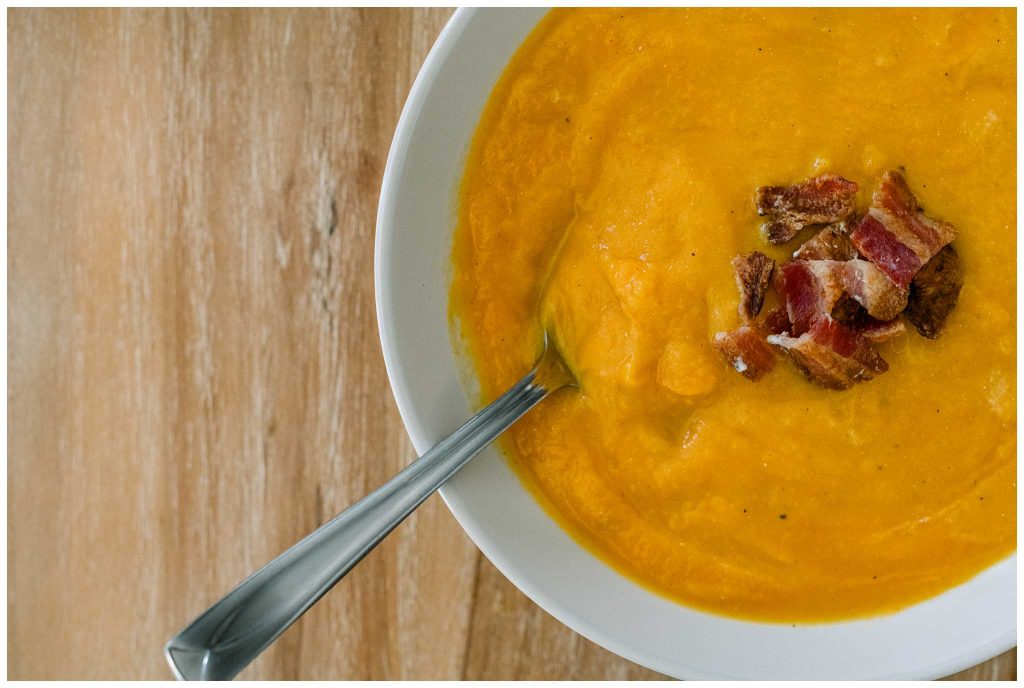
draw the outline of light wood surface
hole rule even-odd
[[[10,679],[170,677],[159,650],[167,638],[249,572],[405,465],[414,455],[390,395],[377,338],[371,273],[375,210],[389,142],[410,85],[449,10],[219,11],[78,11],[14,9],[8,12],[8,270],[8,669]],[[479,679],[657,678],[574,634],[533,605],[484,560],[435,496],[242,675],[275,679]],[[1017,670],[1010,652],[957,678],[1013,678]]]

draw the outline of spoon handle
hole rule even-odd
[[[405,518],[480,451],[557,387],[550,379],[537,380],[537,368],[491,404],[371,494],[357,502],[241,582],[241,583],[168,642],[164,652],[177,678],[188,680],[227,680],[234,677],[306,611]]]

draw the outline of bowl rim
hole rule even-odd
[[[392,266],[387,259],[392,253],[398,167],[405,159],[412,142],[413,133],[428,94],[446,60],[453,52],[459,39],[481,9],[461,7],[456,9],[436,39],[415,78],[402,110],[389,151],[383,175],[375,227],[374,260],[375,309],[382,353],[388,378],[399,413],[416,452],[421,455],[433,445],[430,434],[417,413],[409,386],[403,376],[398,354],[399,346],[392,322],[391,298]],[[546,612],[578,634],[626,659],[659,672],[680,677],[680,663],[668,665],[655,656],[647,656],[562,606],[558,599],[532,584],[528,578],[519,575],[517,564],[504,555],[500,546],[486,535],[475,518],[449,489],[442,487],[439,494],[458,523],[480,551],[512,584]],[[938,679],[976,665],[1011,649],[1017,644],[1015,627],[953,657],[899,674],[873,677],[893,679]],[[726,674],[712,673],[690,667],[685,679],[710,679],[735,678]],[[1015,552],[984,570],[1005,566],[1016,568],[1017,556]],[[740,623],[758,624],[761,622],[736,619]]]

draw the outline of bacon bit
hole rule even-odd
[[[874,344],[882,343],[893,339],[906,332],[906,328],[902,320],[898,318],[888,321],[882,321],[869,317],[867,322],[862,323],[853,329],[869,341]]]
[[[816,177],[799,184],[786,187],[778,186],[765,186],[757,189],[755,201],[758,215],[768,217],[762,228],[766,238],[772,244],[780,244],[790,240],[806,225],[836,222],[846,218],[854,211],[854,198],[859,188],[856,183],[834,174]]]
[[[755,251],[745,256],[737,256],[733,258],[732,262],[740,295],[739,314],[745,323],[750,323],[761,311],[775,265],[773,260],[759,251]]]
[[[897,317],[887,321],[880,320],[869,315],[867,311],[853,297],[844,294],[832,309],[831,317],[842,325],[863,335],[870,341],[876,344],[888,341],[907,331],[903,321]]]
[[[921,335],[927,338],[936,339],[943,329],[947,318],[955,306],[963,284],[963,272],[959,257],[951,245],[947,245],[934,256],[920,271],[911,283],[908,304],[905,313],[908,319]]]
[[[940,250],[955,238],[957,229],[951,224],[931,218],[924,214],[901,172],[892,170],[885,173],[874,195],[867,215],[858,222],[851,234],[851,241],[860,254],[870,260],[902,289],[907,289],[916,273]]]
[[[829,260],[844,261],[857,258],[858,254],[850,239],[850,226],[848,222],[842,221],[825,227],[813,237],[800,246],[793,255],[794,260]]]
[[[833,307],[830,314],[832,318],[845,326],[855,329],[867,321],[870,317],[864,307],[852,297],[847,294],[843,294]]]
[[[767,314],[756,326],[767,336],[770,334],[781,334],[790,330],[791,324],[787,310],[784,306],[780,306]]]
[[[886,322],[896,317],[907,306],[908,291],[899,288],[883,273],[870,262],[858,259],[838,263],[831,263],[842,267],[837,269],[842,271],[842,281],[845,292],[863,306],[870,316]]]
[[[775,281],[776,289],[782,298],[789,320],[792,324],[791,335],[799,336],[807,332],[819,315],[830,312],[843,293],[841,285],[828,270],[815,269],[816,265],[809,261],[798,261],[781,265]]]
[[[774,368],[775,358],[773,352],[759,333],[753,328],[749,326],[743,326],[731,332],[719,332],[714,336],[713,343],[714,348],[728,365],[751,381],[757,381]]]
[[[869,315],[880,320],[890,320],[901,312],[907,303],[907,292],[898,289],[883,273],[866,261],[856,259],[848,261],[816,260],[795,261],[781,266],[776,281],[776,288],[784,300],[789,318],[794,326],[793,334],[798,336],[806,332],[819,315],[832,313],[844,294],[848,295],[863,307]]]
[[[860,220],[851,235],[851,239],[860,253],[871,261],[900,287],[906,289],[913,277],[919,270],[922,264],[920,260],[913,250],[903,244],[873,215],[869,214]]]
[[[816,319],[807,332],[796,338],[783,335],[769,335],[767,342],[781,349],[811,381],[826,388],[840,390],[849,389],[857,382],[869,380],[888,369],[888,365],[866,337],[839,324],[826,314]]]

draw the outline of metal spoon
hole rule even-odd
[[[178,680],[227,680],[233,678],[330,589],[408,515],[520,417],[554,391],[577,383],[561,357],[545,336],[545,349],[534,369],[500,397],[370,495],[357,502],[241,582],[237,587],[208,609],[167,643],[164,652]]]

